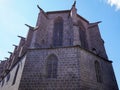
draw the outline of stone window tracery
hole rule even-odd
[[[101,72],[100,65],[98,61],[95,61],[95,69],[97,82],[102,83],[102,76]]]
[[[57,78],[57,73],[58,61],[57,57],[54,55],[50,55],[47,59],[47,69],[46,67],[47,71],[46,69],[47,73],[47,78]]]
[[[63,19],[61,17],[57,17],[54,22],[54,26],[53,35],[53,46],[56,46],[54,47],[58,46],[62,46],[63,40]]]

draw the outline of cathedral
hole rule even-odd
[[[101,22],[95,22],[91,23],[83,17],[78,14],[77,12],[76,5],[76,1],[75,1],[71,8],[72,9],[66,10],[54,11],[46,12],[38,6],[37,6],[40,11],[38,15],[38,17],[37,22],[35,27],[25,24],[29,29],[28,33],[26,38],[22,37],[23,36],[18,36],[20,39],[19,45],[14,45],[15,48],[13,52],[8,52],[10,53],[10,57],[3,61],[1,61],[0,66],[0,90],[119,90],[117,84],[112,65],[112,61],[109,60],[106,53],[104,45],[104,41],[101,36],[99,30],[99,26],[97,25]]]

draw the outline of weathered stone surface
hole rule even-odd
[[[10,70],[9,72],[1,74],[4,76],[0,78],[0,90],[55,90],[118,90],[117,84],[113,70],[112,66],[112,62],[108,60],[104,46],[104,43],[100,35],[98,24],[100,22],[92,23],[91,23],[79,15],[77,14],[77,10],[74,3],[71,10],[61,11],[45,12],[41,9],[39,7],[40,11],[40,14],[39,12],[37,23],[35,29],[34,27],[28,28],[30,29],[28,33],[27,38],[21,38],[20,44],[16,47],[14,51],[11,55],[7,62],[7,66]],[[56,39],[59,44],[60,41],[60,44],[55,46],[54,44]],[[59,20],[60,17],[62,21],[59,26],[59,22],[55,20]],[[54,56],[50,59],[49,58],[50,56]],[[19,64],[19,69],[17,69],[17,68]],[[62,28],[63,32],[60,31]],[[14,81],[17,83],[12,83]],[[55,34],[55,30],[57,30],[56,32]],[[57,24],[54,23],[57,22]]]
[[[93,89],[100,90],[117,90],[116,86],[116,82],[114,76],[113,70],[112,69],[111,62],[101,58],[100,57],[95,55],[92,53],[88,52],[85,50],[77,46],[78,47],[69,47],[50,49],[31,49],[28,51],[24,69],[23,72],[22,78],[20,83],[20,87],[19,90],[25,90],[31,88],[30,90],[70,90],[81,90],[79,89],[88,90],[95,90]],[[57,78],[47,78],[46,75],[46,63],[47,57],[48,57],[53,54],[56,55],[58,59],[58,65]],[[102,71],[101,74],[102,72],[103,83],[98,83],[96,77],[94,63],[96,60],[100,63]],[[112,79],[109,79],[110,78]],[[27,89],[24,89],[25,88]]]

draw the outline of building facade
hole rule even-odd
[[[29,30],[28,34],[26,38],[19,36],[21,40],[18,46],[14,45],[15,47],[14,51],[7,60],[6,62],[5,60],[4,66],[1,62],[0,67],[1,72],[0,75],[0,90],[118,90],[118,88],[117,84],[112,65],[112,61],[108,60],[108,59],[104,46],[104,42],[100,34],[98,25],[100,22],[91,23],[87,20],[80,16],[77,12],[76,6],[76,2],[75,2],[70,10],[59,11],[45,12],[38,6],[40,13],[38,14],[38,18],[36,26],[37,27],[33,27],[26,24],[29,28]]]

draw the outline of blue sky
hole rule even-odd
[[[18,45],[20,39],[16,36],[20,35],[26,37],[26,36],[28,29],[24,24],[28,24],[34,26],[36,25],[37,17],[38,17],[39,9],[37,8],[37,4],[45,11],[63,10],[70,9],[74,1],[75,0],[0,0],[0,42],[1,40],[0,49],[0,60],[3,60],[5,56],[6,57],[9,57],[8,51],[13,51],[14,47],[11,45],[15,44]],[[120,53],[119,55],[120,47],[120,23],[120,0],[77,0],[77,10],[78,14],[79,14],[88,20],[88,21],[93,22],[101,21],[103,22],[99,24],[101,35],[105,42],[105,46],[109,59],[113,61],[113,65],[115,73],[119,86],[120,88]]]

